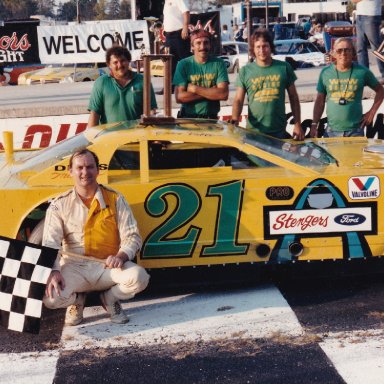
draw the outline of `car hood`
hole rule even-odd
[[[33,151],[29,150],[15,151],[13,159],[7,161],[4,152],[0,153],[0,187],[7,188],[26,188],[33,178],[37,184],[48,180],[46,174],[53,166],[66,167],[70,155],[77,150],[92,144],[99,156],[101,162],[108,164],[115,148],[117,143],[135,141],[142,138],[146,140],[163,141],[200,142],[203,136],[205,142],[214,145],[229,145],[237,147],[250,155],[261,157],[285,169],[289,169],[299,175],[329,175],[361,172],[362,175],[371,173],[375,170],[383,172],[384,166],[384,141],[363,138],[309,139],[303,142],[297,142],[290,140],[281,140],[223,122],[199,119],[178,119],[175,124],[162,125],[150,124],[140,124],[137,120],[94,127],[50,147]],[[71,185],[70,177],[64,181]]]

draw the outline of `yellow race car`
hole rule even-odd
[[[208,120],[179,119],[168,123],[156,124],[133,121],[91,128],[75,136],[43,150],[6,152],[2,154],[0,174],[1,212],[0,235],[40,242],[45,211],[51,199],[72,186],[72,180],[68,172],[68,159],[74,151],[87,147],[98,154],[100,161],[100,173],[98,181],[123,193],[132,207],[143,238],[143,246],[136,262],[147,268],[155,268],[255,262],[276,263],[313,260],[369,258],[384,255],[384,220],[384,201],[381,195],[381,185],[384,178],[384,145],[382,141],[359,138],[308,140],[300,143],[275,139],[223,122]]]
[[[105,63],[81,63],[79,64],[71,64],[55,65],[55,64],[47,66],[45,68],[23,73],[18,78],[18,85],[32,85],[37,84],[60,83],[68,83],[79,82],[94,81],[101,75],[109,73],[109,69]]]

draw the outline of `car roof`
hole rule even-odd
[[[295,39],[277,40],[274,41],[274,44],[284,44],[301,43],[310,43],[309,41],[304,39],[297,38]]]
[[[233,44],[240,45],[247,45],[249,44],[245,42],[231,41],[226,41],[222,42],[222,45],[235,45]]]

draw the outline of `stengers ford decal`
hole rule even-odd
[[[371,208],[367,207],[363,208],[355,208],[315,209],[317,210],[295,210],[273,211],[269,212],[269,231],[270,235],[302,234],[327,232],[326,233],[346,232],[350,231],[352,225],[354,231],[372,231],[372,223]]]

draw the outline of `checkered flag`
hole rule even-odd
[[[57,255],[58,250],[0,236],[0,324],[11,330],[22,332],[39,333],[40,327],[40,321],[42,310],[42,301],[44,294],[47,281]]]

